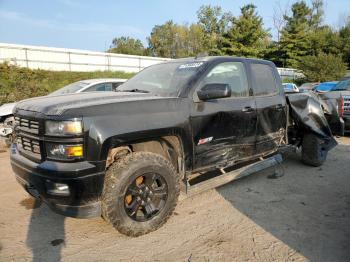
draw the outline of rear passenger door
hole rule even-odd
[[[206,73],[198,85],[197,90],[208,84],[228,84],[231,88],[231,97],[194,102],[191,117],[191,125],[193,134],[194,146],[194,169],[199,169],[210,166],[226,166],[249,157],[255,154],[255,138],[257,117],[255,107],[255,99],[250,94],[245,64],[241,62],[223,62],[216,65]],[[193,99],[196,101],[196,92]]]
[[[281,86],[279,76],[277,71],[273,64],[253,62],[249,62],[250,71],[254,97],[256,101],[256,106],[258,118],[257,124],[256,145],[256,150],[258,154],[268,153],[272,151],[275,151],[283,139],[285,134],[286,122],[286,102],[284,93]]]

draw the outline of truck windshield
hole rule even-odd
[[[71,93],[74,93],[83,88],[87,86],[89,84],[82,82],[77,82],[70,84],[59,89],[49,94],[50,95],[59,95]]]
[[[146,68],[134,76],[121,86],[119,87],[117,91],[124,92],[135,92],[150,93],[162,96],[178,96],[180,91],[199,70],[204,66],[204,62],[198,61],[194,62],[177,62],[163,63],[151,66]]]
[[[335,86],[333,90],[336,91],[346,90],[350,91],[350,78],[347,79],[342,81],[341,81]]]

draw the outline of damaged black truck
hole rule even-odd
[[[200,192],[281,162],[280,150],[301,148],[302,162],[312,166],[321,166],[326,159],[327,152],[336,145],[318,99],[310,94],[296,94],[285,96],[278,73],[274,64],[268,61],[229,57],[199,57],[194,58],[174,60],[146,68],[120,87],[118,92],[86,93],[35,98],[19,102],[14,110],[16,139],[11,149],[11,163],[18,182],[33,196],[42,200],[58,213],[68,216],[84,218],[102,216],[124,235],[137,236],[153,231],[163,225],[173,212],[181,191],[188,194]],[[212,176],[205,180],[199,178],[218,169],[220,174]]]

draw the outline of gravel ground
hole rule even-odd
[[[350,261],[350,137],[339,139],[340,145],[330,153],[327,161],[324,166],[317,168],[304,166],[297,155],[289,154],[284,162],[285,176],[273,180],[270,176],[273,170],[267,170],[221,187],[179,202],[174,214],[165,226],[155,232],[136,238],[131,238],[121,235],[100,218],[87,220],[68,218],[53,213],[45,206],[31,199],[16,182],[10,167],[8,151],[0,153],[0,245],[0,261],[131,261],[315,261]]]

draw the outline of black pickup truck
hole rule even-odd
[[[319,166],[326,160],[327,152],[336,145],[319,102],[312,94],[292,94],[286,98],[275,65],[268,61],[229,57],[197,57],[171,61],[146,68],[120,87],[118,92],[86,93],[35,98],[19,102],[14,109],[15,123],[15,142],[11,148],[11,164],[18,181],[32,196],[42,199],[55,211],[67,216],[88,218],[101,215],[124,235],[137,236],[158,229],[169,217],[175,208],[180,191],[188,193],[195,188],[193,180],[219,169],[220,174],[208,178],[209,183],[203,184],[205,188],[211,188],[232,180],[232,173],[236,178],[268,166],[272,159],[280,163],[279,149],[302,147],[302,162],[312,166]],[[223,182],[211,182],[223,176]]]

